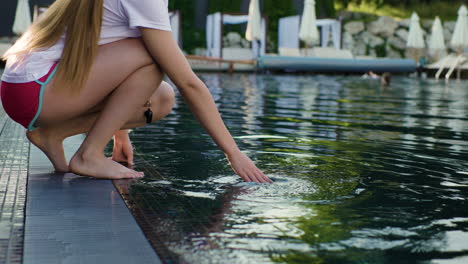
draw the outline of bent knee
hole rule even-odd
[[[159,89],[161,89],[161,100],[171,105],[171,106],[174,104],[175,96],[174,90],[172,86],[166,82],[163,81],[160,86]]]
[[[171,112],[175,102],[175,94],[173,89],[171,85],[170,85],[166,82],[162,82],[158,89],[156,91],[152,98],[152,100],[156,104],[154,104],[157,108],[157,114],[153,117],[154,121],[160,120],[166,116]]]
[[[154,87],[158,87],[161,83],[163,78],[163,74],[158,65],[151,63],[152,64],[145,65],[137,69],[131,76],[131,77],[136,79],[137,81],[142,83],[142,85],[148,85]]]

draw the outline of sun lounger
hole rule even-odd
[[[451,54],[447,56],[434,63],[427,65],[426,68],[431,69],[438,69],[442,68],[447,69],[451,67],[453,65],[457,63],[457,59],[458,61],[460,57],[455,54]],[[468,69],[468,62],[465,61],[461,63],[460,66],[463,69]]]

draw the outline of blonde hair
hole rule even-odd
[[[103,0],[56,0],[39,18],[15,44],[7,51],[3,57],[4,60],[9,59],[18,60],[22,55],[26,55],[36,50],[50,47],[59,41],[63,34],[66,34],[64,49],[60,61],[60,65],[57,70],[54,88],[62,90],[69,89],[73,92],[79,92],[84,85],[90,72],[90,69],[97,53],[102,22],[103,8]]]

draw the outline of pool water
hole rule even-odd
[[[180,96],[173,112],[164,121],[133,131],[131,136],[137,151],[136,168],[146,172],[147,178],[129,185],[127,198],[145,232],[167,263],[468,263],[468,83],[453,81],[449,83],[394,76],[390,87],[381,87],[379,82],[353,76],[222,74],[200,74],[212,93],[226,123],[239,145],[275,183],[265,184],[243,183],[230,169],[224,156],[195,120]]]

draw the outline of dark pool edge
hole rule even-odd
[[[110,180],[98,180],[77,176],[73,174],[54,174],[50,163],[45,155],[32,145],[30,155],[27,192],[23,263],[49,263],[161,263],[160,259],[149,243],[123,199]],[[66,141],[65,150],[69,157],[82,141],[82,137],[75,137]]]
[[[9,119],[0,104],[0,263],[22,263],[24,235],[24,216],[26,193],[26,188],[29,154],[29,143],[25,137],[23,128]]]
[[[151,219],[148,219],[147,214],[141,207],[140,205],[136,204],[129,191],[131,187],[132,181],[126,180],[114,180],[113,182],[115,187],[119,192],[122,198],[145,235],[155,252],[156,252],[163,263],[186,263],[182,257],[170,250],[167,246],[164,234],[155,233]]]

